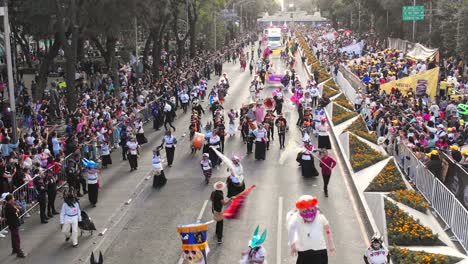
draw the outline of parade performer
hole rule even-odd
[[[304,141],[304,146],[305,150],[304,150],[298,154],[298,160],[296,160],[300,163],[301,167],[302,175],[304,177],[314,177],[319,175],[319,174],[315,167],[314,163],[314,159],[313,155],[314,147],[310,142],[311,141],[308,140]]]
[[[176,138],[173,135],[172,137],[171,131],[166,131],[165,135],[159,148],[161,148],[164,146],[165,146],[166,156],[169,168],[170,167],[172,167],[172,162],[173,164],[175,150],[177,142]]]
[[[287,122],[285,118],[283,113],[280,113],[278,117],[275,122],[276,127],[277,125],[278,132],[278,136],[280,145],[280,149],[285,148],[285,137],[287,126]]]
[[[312,263],[323,264],[328,264],[328,255],[334,256],[335,252],[335,249],[329,224],[325,216],[320,213],[318,206],[318,198],[308,195],[302,195],[296,202],[296,208],[288,212],[286,217],[287,223],[289,245],[293,256],[298,255],[296,264],[308,264]]]
[[[210,199],[212,203],[212,209],[214,221],[216,221],[216,234],[218,242],[218,244],[222,244],[223,230],[223,220],[224,218],[222,213],[223,209],[223,206],[230,202],[231,199],[226,199],[225,200],[223,191],[227,185],[223,182],[219,181],[213,185],[214,190],[211,194]]]
[[[240,262],[240,264],[250,264],[254,263],[261,264],[267,264],[266,255],[266,250],[262,245],[264,242],[266,238],[267,232],[265,229],[260,237],[259,232],[259,226],[257,226],[253,234],[252,238],[249,242],[249,249],[246,251],[242,253],[242,258]]]
[[[217,130],[215,130],[211,135],[211,136],[209,139],[209,147],[210,145],[209,152],[209,157],[213,167],[215,167],[217,166],[219,162],[219,158],[217,154],[214,151],[214,149],[218,150],[220,149],[221,141],[220,137],[217,132]]]
[[[233,110],[235,109],[230,109],[229,113],[228,114],[229,122],[229,126],[228,130],[230,137],[236,136],[235,135],[236,131],[235,120],[237,116],[237,113]]]
[[[320,121],[320,124],[317,125],[316,129],[318,133],[318,148],[321,149],[331,149],[331,145],[329,137],[329,132],[330,128],[326,121],[326,118],[322,118]]]
[[[85,159],[81,160],[86,169],[87,175],[88,193],[88,197],[92,207],[96,207],[98,200],[99,181],[98,180],[98,168],[97,170],[98,165],[93,161]]]
[[[205,135],[204,140],[203,153],[209,153],[209,139],[210,139],[213,132],[212,129],[212,125],[210,121],[208,121],[204,128],[204,133]]]
[[[111,165],[112,163],[111,155],[110,154],[109,145],[107,141],[106,140],[101,143],[100,148],[101,152],[101,156],[102,168],[107,168],[107,165]]]
[[[137,141],[133,136],[128,143],[127,141],[128,153],[127,157],[131,168],[131,170],[129,171],[137,170],[138,166],[138,161],[139,145]]]
[[[81,220],[81,213],[80,206],[76,198],[71,191],[64,197],[64,202],[60,214],[60,221],[62,233],[64,233],[66,243],[70,238],[70,230],[71,232],[71,237],[73,246],[76,247],[78,246],[78,224]]]
[[[265,128],[264,129],[263,124],[259,123],[257,129],[252,132],[255,136],[255,159],[258,160],[265,160],[266,156],[266,143],[268,139],[267,138],[267,132]]]
[[[240,163],[240,159],[237,155],[233,155],[231,159],[232,163],[228,163],[229,168],[228,169],[231,173],[228,177],[226,182],[228,191],[227,193],[227,197],[230,198],[237,195],[245,190],[245,185],[244,178],[243,167]]]
[[[371,245],[369,246],[365,252],[364,256],[364,260],[366,264],[383,264],[390,263],[390,253],[388,249],[384,247],[382,238],[376,234],[371,239]]]
[[[148,142],[148,141],[144,134],[144,127],[143,122],[141,118],[138,118],[136,122],[134,123],[136,132],[136,139],[139,145],[142,145]]]
[[[165,185],[167,181],[163,168],[162,161],[160,153],[160,148],[156,148],[153,152],[152,164],[153,180],[153,188],[157,188]]]
[[[208,229],[208,225],[212,222],[207,222],[203,223],[196,223],[185,225],[180,225],[177,227],[177,231],[181,237],[182,245],[183,258],[190,264],[207,264],[207,256],[209,252],[209,248],[207,239],[208,237],[207,233]]]
[[[203,153],[203,157],[200,163],[201,168],[204,176],[205,178],[205,183],[208,184],[212,174],[212,164],[209,158],[209,154],[207,153]]]

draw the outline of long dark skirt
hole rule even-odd
[[[95,184],[88,184],[88,196],[90,203],[94,205],[97,204],[98,200],[98,185],[97,183]]]
[[[227,184],[227,197],[229,198],[237,195],[245,190],[245,182],[239,183],[233,183],[228,177]]]
[[[312,250],[302,251],[298,252],[298,256],[296,264],[328,264],[328,258],[327,251],[328,250],[325,249],[321,250]]]
[[[212,175],[212,169],[207,169],[209,170],[203,170],[203,174],[205,178],[206,179],[210,179]]]
[[[102,166],[104,166],[111,165],[112,163],[112,162],[110,154],[108,155],[103,155],[101,156],[102,162]]]
[[[328,135],[326,136],[319,136],[318,139],[318,148],[321,149],[331,149],[331,145],[330,140]]]
[[[138,167],[138,159],[137,155],[135,155],[129,154],[128,157],[127,156],[131,169],[137,169]]]
[[[209,148],[209,158],[212,164],[212,167],[216,167],[219,163],[219,158],[217,154],[216,154],[212,148]]]
[[[203,153],[209,153],[210,148],[209,145],[210,144],[204,144],[203,147]]]
[[[315,167],[313,158],[310,160],[302,160],[301,162],[301,166],[302,176],[305,177],[315,177],[319,175],[319,174]]]
[[[266,143],[261,141],[256,141],[255,144],[255,159],[260,160],[260,159],[265,160],[266,156]]]
[[[162,170],[160,174],[161,175],[156,175],[156,173],[153,177],[153,188],[156,188],[161,187],[165,185],[167,181],[164,171]]]
[[[171,148],[165,147],[167,160],[168,164],[168,166],[172,166],[172,165],[174,158],[175,149],[176,148],[172,147]]]
[[[145,133],[139,133],[137,134],[136,135],[136,139],[138,144],[141,145],[142,145],[148,142],[144,134]]]

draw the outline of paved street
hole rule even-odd
[[[179,263],[181,242],[176,230],[177,224],[187,224],[198,220],[207,221],[212,219],[211,205],[208,201],[213,186],[204,184],[199,165],[201,154],[190,155],[188,135],[189,115],[178,113],[176,136],[179,142],[176,151],[174,167],[164,169],[169,183],[159,191],[151,188],[151,180],[145,180],[151,167],[151,149],[161,142],[163,132],[153,132],[148,125],[146,132],[149,142],[143,147],[138,171],[130,173],[128,162],[120,162],[120,149],[113,153],[114,164],[102,173],[98,207],[90,209],[87,197],[82,198],[83,209],[91,215],[99,231],[108,228],[104,236],[84,234],[77,249],[64,242],[64,237],[59,231],[58,216],[45,225],[39,225],[39,216],[35,215],[23,226],[22,245],[28,255],[27,259],[19,260],[12,256],[3,259],[3,263],[87,263],[91,250],[103,250],[105,263]],[[209,229],[210,245],[209,263],[237,263],[241,252],[247,249],[247,243],[257,224],[269,231],[264,245],[267,250],[269,263],[295,263],[289,253],[285,223],[286,212],[293,208],[295,200],[302,194],[318,195],[320,208],[330,221],[337,247],[337,256],[331,258],[330,263],[358,263],[365,247],[360,222],[351,202],[340,163],[334,171],[330,185],[330,198],[324,198],[321,177],[304,181],[296,162],[296,147],[300,142],[300,133],[294,125],[297,119],[296,111],[287,99],[283,111],[290,114],[290,132],[286,135],[287,149],[280,151],[276,140],[271,145],[265,161],[255,161],[253,155],[245,157],[242,162],[246,178],[246,185],[254,184],[258,186],[251,192],[240,219],[226,220],[224,226],[224,244],[218,246],[214,238],[214,225]],[[240,72],[238,64],[225,64],[224,69],[231,77],[231,85],[224,109],[237,108],[248,101],[248,87],[251,77],[248,72]],[[227,138],[225,153],[246,153],[246,146],[241,142],[239,132],[235,138]],[[227,173],[224,167],[214,171],[212,182],[225,179]],[[3,240],[0,255],[8,256],[10,252],[10,243],[8,238]],[[272,60],[279,72],[284,70],[278,57]],[[302,79],[306,79],[303,69],[299,64],[298,69]],[[209,112],[203,118],[203,125],[211,116]],[[264,91],[270,96],[272,87]],[[130,205],[124,205],[130,199]]]

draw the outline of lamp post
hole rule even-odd
[[[8,10],[7,1],[3,1],[3,6],[0,11],[0,15],[3,15],[4,28],[4,32],[5,50],[7,62],[7,70],[8,80],[9,96],[10,106],[12,118],[12,140],[15,144],[17,140],[17,132],[16,113],[16,109],[14,91],[14,84],[12,66],[11,46],[10,41],[10,35],[11,35],[8,16]]]

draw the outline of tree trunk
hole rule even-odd
[[[149,53],[150,51],[151,45],[153,42],[153,32],[150,32],[150,33],[145,43],[144,49],[143,52],[143,61],[144,69],[150,69],[150,66],[148,62]]]
[[[108,61],[106,61],[107,66],[114,85],[114,95],[118,97],[119,94],[120,96],[120,90],[121,90],[118,72],[118,63],[116,59],[115,52],[116,45],[117,41],[117,38],[111,36],[107,36],[106,45],[107,53],[107,57]]]
[[[66,69],[66,85],[67,83],[66,93],[67,105],[71,112],[75,111],[77,104],[77,93],[75,85],[75,78],[77,58],[78,33],[78,28],[74,26],[72,33],[71,40],[71,44],[69,48],[65,49],[65,53],[66,63],[65,67]]]
[[[153,40],[152,55],[153,59],[152,72],[155,79],[158,79],[159,77],[160,60],[161,56],[162,37],[159,36],[160,33],[158,29],[154,29],[152,36],[153,36]]]
[[[56,37],[54,43],[50,46],[49,50],[45,55],[40,66],[38,77],[37,89],[36,93],[36,97],[42,99],[42,96],[47,84],[49,67],[52,63],[57,55],[60,47],[60,42],[56,35]]]

